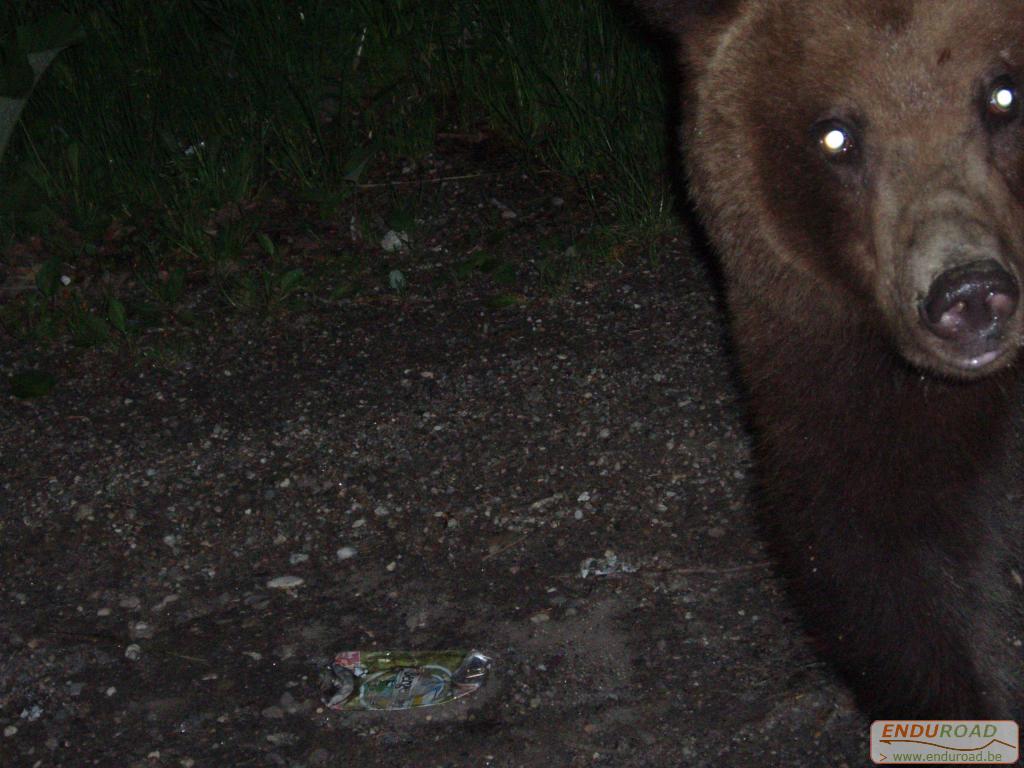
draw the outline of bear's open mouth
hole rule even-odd
[[[1013,271],[995,259],[973,261],[947,269],[934,278],[928,290],[918,300],[918,342],[932,362],[929,366],[951,374],[983,375],[995,371],[1013,358],[1021,321],[1019,281]]]
[[[961,364],[966,370],[979,371],[991,365],[1000,359],[1008,350],[1008,346],[1003,348],[990,351],[980,355],[963,359]]]
[[[925,332],[919,343],[925,360],[918,361],[928,368],[952,375],[967,375],[971,377],[993,373],[1011,362],[1014,357],[1016,346],[1009,337],[1003,336],[997,338],[979,339],[969,344],[958,344],[951,342],[944,342]]]

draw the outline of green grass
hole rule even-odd
[[[355,183],[377,164],[399,157],[416,158],[432,150],[438,131],[472,130],[483,124],[507,138],[528,159],[574,178],[594,200],[611,201],[616,224],[635,229],[660,225],[670,216],[669,193],[663,178],[663,92],[654,56],[627,30],[606,0],[172,0],[109,0],[105,2],[8,0],[0,12],[0,36],[57,6],[77,16],[85,30],[85,42],[61,54],[32,95],[0,171],[0,248],[34,234],[54,238],[55,223],[78,234],[60,255],[68,262],[101,259],[99,243],[110,227],[144,222],[156,235],[137,245],[143,254],[131,267],[144,277],[168,272],[183,255],[218,280],[218,294],[236,307],[278,307],[303,284],[283,263],[238,276],[243,253],[257,247],[258,223],[241,219],[212,236],[205,229],[211,213],[258,198],[266,190],[288,190],[320,205],[325,213],[361,192]],[[31,308],[36,328],[49,328],[55,297],[39,296]],[[80,316],[72,323],[85,343],[97,335]],[[125,265],[100,262],[102,270],[117,270]]]

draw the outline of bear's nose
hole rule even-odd
[[[968,347],[987,340],[994,341],[1000,339],[1008,321],[1016,312],[1019,301],[1019,290],[1016,280],[994,260],[986,260],[957,267],[942,273],[933,283],[921,307],[923,321],[930,331],[938,337]]]

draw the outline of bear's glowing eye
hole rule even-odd
[[[1016,96],[1013,90],[1009,88],[1003,87],[994,91],[992,95],[990,104],[993,110],[1004,113],[1010,111],[1016,103]]]
[[[826,152],[830,154],[840,154],[846,149],[849,142],[847,134],[842,129],[834,128],[825,133],[821,139],[821,143]]]
[[[860,159],[861,151],[857,132],[853,123],[840,119],[832,118],[822,120],[814,124],[808,137],[816,146],[816,150],[829,161],[837,165],[846,165],[857,164]]]
[[[815,131],[819,148],[826,157],[834,160],[845,159],[850,156],[855,144],[853,131],[844,123],[834,120],[830,120],[818,124]]]
[[[999,77],[992,85],[989,92],[987,108],[990,115],[995,118],[1003,118],[1014,117],[1020,109],[1020,99],[1014,82],[1008,77]]]

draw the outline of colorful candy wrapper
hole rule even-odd
[[[337,654],[323,675],[323,691],[325,704],[335,711],[368,710],[396,710],[426,707],[449,703],[479,690],[488,679],[492,660],[478,651],[402,652],[377,652],[347,651]]]

